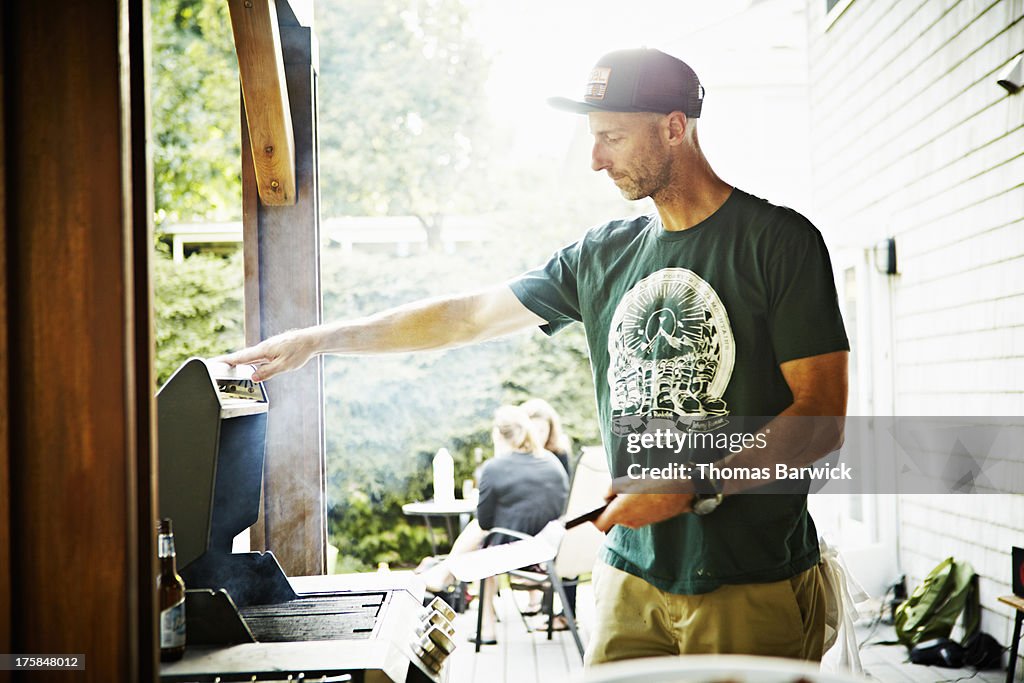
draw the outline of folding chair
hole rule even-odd
[[[599,447],[584,447],[573,468],[573,477],[564,515],[564,519],[571,519],[601,506],[611,481],[604,450]],[[568,531],[563,539],[556,556],[554,569],[564,588],[575,588],[579,583],[579,577],[590,574],[598,553],[604,542],[604,535],[592,525],[587,524]],[[544,591],[542,610],[548,617],[547,635],[550,641],[553,634],[555,588],[544,573],[519,570],[507,572],[513,580],[510,587],[514,590],[528,590],[539,589]],[[562,603],[572,605],[575,612],[574,599],[559,596]]]
[[[452,558],[449,563],[449,570],[459,582],[467,582],[480,581],[478,600],[479,609],[476,642],[476,651],[479,652],[481,644],[480,636],[486,599],[485,588],[485,580],[523,567],[535,565],[552,565],[562,539],[566,532],[560,521],[556,520],[548,523],[536,536],[529,536],[513,530],[496,527],[489,530],[488,535],[501,533],[520,539],[509,543],[487,547]]]
[[[548,616],[548,639],[552,638],[554,612],[552,599],[556,593],[561,601],[568,626],[581,657],[583,652],[574,610],[566,595],[565,586],[567,582],[575,583],[579,576],[590,573],[605,536],[591,524],[585,524],[566,531],[561,521],[552,521],[534,537],[508,529],[492,528],[487,534],[504,534],[520,539],[506,544],[488,547],[461,556],[450,563],[450,571],[460,582],[480,581],[476,652],[480,650],[485,586],[484,579],[503,574],[528,579],[532,587],[545,591]],[[595,447],[584,448],[576,464],[566,510],[567,516],[571,518],[602,505],[611,480],[603,450]],[[543,571],[534,572],[522,568],[537,566]]]

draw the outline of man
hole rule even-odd
[[[285,333],[226,358],[231,363],[262,363],[253,377],[260,380],[303,365],[313,354],[406,351],[469,344],[538,325],[549,334],[576,320],[586,327],[603,438],[614,474],[621,478],[636,464],[660,464],[663,454],[636,438],[665,423],[686,434],[733,434],[746,416],[765,416],[752,424],[759,434],[782,435],[766,448],[742,448],[718,463],[757,470],[771,463],[806,464],[835,448],[842,435],[835,430],[802,427],[788,416],[843,416],[845,412],[848,343],[839,313],[829,259],[820,234],[804,217],[733,188],[716,175],[701,150],[696,126],[705,92],[688,65],[655,49],[616,51],[601,59],[591,73],[583,102],[554,98],[551,105],[588,115],[593,138],[592,169],[606,172],[627,199],[653,198],[657,213],[598,226],[540,267],[502,286],[472,294],[415,303],[368,317]],[[693,653],[740,653],[820,660],[824,630],[823,595],[815,528],[806,510],[806,492],[786,495],[733,495],[750,484],[708,476],[681,478],[669,492],[639,493],[622,486],[595,523],[609,535],[594,577],[598,622],[588,647],[587,664],[637,657]]]

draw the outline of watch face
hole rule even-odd
[[[692,508],[694,513],[701,516],[708,514],[717,508],[721,502],[722,499],[720,495],[714,495],[716,496],[704,497],[695,499]]]

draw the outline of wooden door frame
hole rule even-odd
[[[149,255],[152,249],[145,52],[150,8],[146,0],[64,0],[58,8],[44,3],[5,3],[0,37],[4,62],[2,89],[2,222],[0,226],[0,358],[0,649],[8,653],[85,654],[87,680],[155,680],[157,673],[154,574],[153,386]]]

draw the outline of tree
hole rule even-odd
[[[430,248],[438,248],[444,215],[481,208],[477,197],[488,196],[468,189],[477,186],[486,169],[477,133],[483,112],[482,93],[488,68],[478,39],[472,34],[468,12],[461,0],[323,0],[318,7],[316,29],[322,46],[319,83],[320,105],[321,175],[324,215],[416,215],[424,227]]]
[[[196,220],[231,220],[240,217],[241,197],[240,164],[240,120],[238,71],[226,2],[222,0],[154,0],[152,7],[153,73],[152,108],[154,147],[154,194],[157,225]]]
[[[158,254],[154,261],[154,298],[157,383],[161,385],[182,362],[192,356],[213,357],[241,347],[243,343],[243,306],[242,299],[243,277],[240,252],[228,259],[206,254],[195,254],[179,264],[174,262],[164,253]]]

